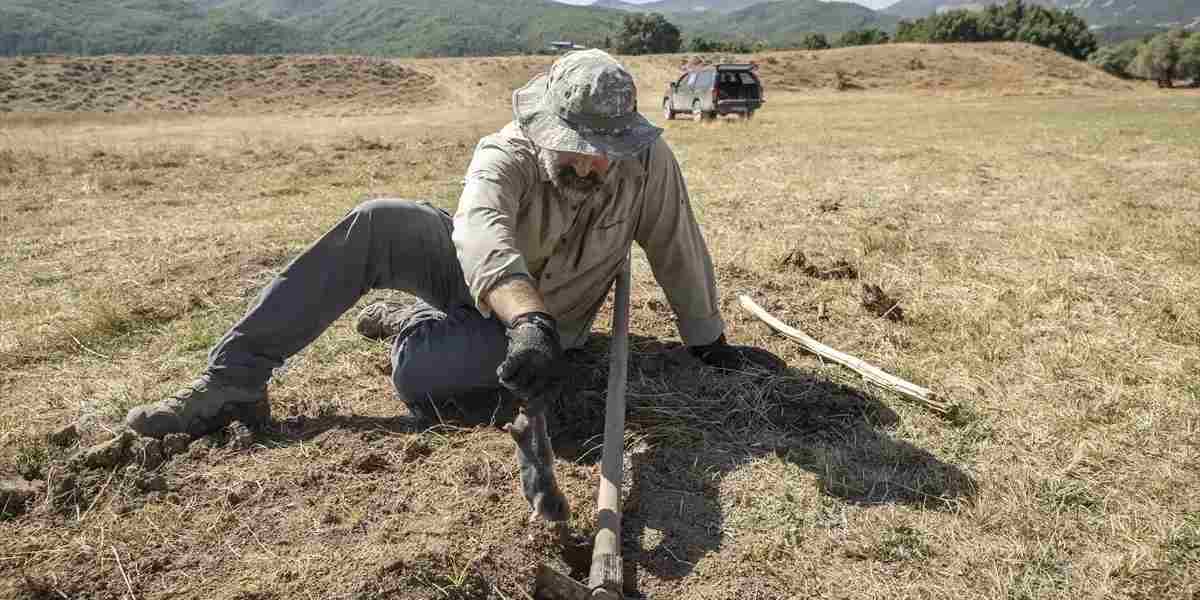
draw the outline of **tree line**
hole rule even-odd
[[[1144,39],[1136,39],[1101,48],[1089,58],[1089,62],[1112,74],[1122,77],[1138,77],[1156,81],[1160,87],[1173,87],[1175,80],[1190,79],[1193,86],[1200,86],[1200,32],[1190,33],[1176,29]]]
[[[1019,0],[1008,0],[1004,5],[990,5],[982,10],[955,10],[915,20],[901,20],[894,36],[879,28],[867,28],[847,31],[832,40],[823,33],[810,33],[795,41],[792,46],[811,50],[901,42],[934,43],[1001,41],[1024,42],[1052,49],[1081,61],[1097,51],[1098,43],[1084,20],[1068,10],[1049,8]],[[678,29],[660,14],[626,15],[621,32],[617,37],[617,51],[628,54],[677,52],[685,48],[693,52],[712,52],[717,51],[747,53],[769,48],[762,40],[725,40],[694,36],[684,45]]]
[[[659,53],[673,53],[682,51],[701,52],[753,53],[769,49],[770,45],[765,40],[729,39],[715,39],[700,35],[692,36],[685,43],[679,29],[661,14],[655,13],[625,15],[621,29],[612,48],[621,54],[632,55]],[[818,50],[832,48],[887,43],[892,39],[887,32],[876,28],[846,31],[832,40],[823,33],[808,33],[798,41],[798,46],[805,49]]]
[[[899,24],[895,38],[896,42],[911,42],[930,43],[999,41],[1024,42],[1052,49],[1082,61],[1098,49],[1097,41],[1084,20],[1069,10],[1061,10],[1028,3],[1023,0],[1009,0],[1004,5],[991,5],[980,11],[955,10],[912,21],[903,20]]]

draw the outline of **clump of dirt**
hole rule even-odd
[[[800,271],[809,277],[822,280],[850,280],[857,279],[859,275],[857,269],[850,263],[843,259],[838,259],[825,266],[821,266],[811,263],[803,251],[797,249],[789,252],[777,262],[781,267],[790,268]]]
[[[822,213],[832,213],[840,211],[842,205],[840,201],[836,200],[823,200],[817,204],[818,211]]]
[[[0,521],[7,517],[16,516],[24,513],[28,504],[41,494],[44,484],[39,481],[27,481],[23,479],[12,478],[14,479],[0,479]]]
[[[876,316],[896,322],[902,322],[904,318],[904,309],[900,306],[899,302],[887,294],[879,285],[865,283],[861,286],[863,295],[861,302],[863,307]]]

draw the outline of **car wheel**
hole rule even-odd
[[[663,112],[665,120],[674,120],[676,112],[672,109],[670,99],[664,99],[663,104]]]
[[[699,100],[696,100],[693,104],[691,113],[692,119],[696,122],[701,122],[706,118],[703,111]]]

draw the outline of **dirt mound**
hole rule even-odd
[[[772,91],[803,91],[815,89],[938,90],[1025,94],[1062,94],[1133,89],[1134,84],[1123,81],[1089,65],[1048,49],[1020,43],[976,43],[972,44],[894,44],[813,51],[785,51],[746,55],[721,54],[701,55],[679,55],[625,58],[645,90],[647,85],[663,87],[678,76],[689,62],[757,62],[760,66],[760,76],[765,80],[768,99]]]
[[[73,111],[98,112],[149,111],[204,111],[285,112],[317,108],[383,109],[431,101],[433,77],[392,61],[362,57],[266,56],[166,56],[40,57],[0,59],[0,111]]]

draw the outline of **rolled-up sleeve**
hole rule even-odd
[[[678,320],[679,334],[686,345],[703,345],[715,341],[724,330],[724,323],[720,315],[712,261],[692,209],[684,180],[676,158],[666,142],[660,138],[652,147],[646,163],[646,178],[643,193],[642,211],[635,234],[636,240],[645,252],[656,280],[663,289]]]
[[[485,138],[477,147],[465,179],[465,184],[454,219],[453,240],[466,283],[477,309],[485,316],[491,316],[491,311],[482,298],[499,281],[511,275],[529,274],[528,266],[517,246],[514,236],[521,195],[526,188],[528,174],[524,173],[506,148]]]

